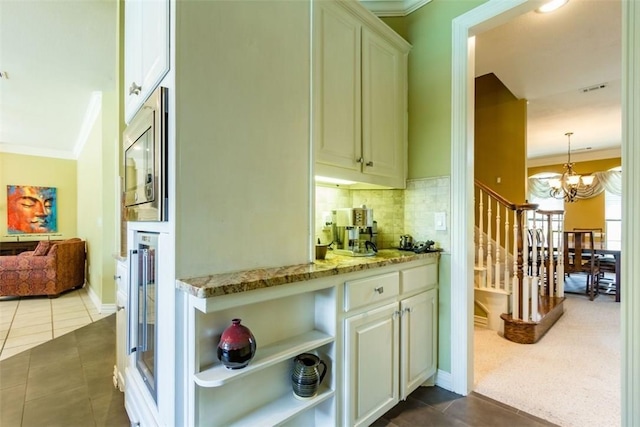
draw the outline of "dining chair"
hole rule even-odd
[[[616,263],[614,255],[599,254],[600,274],[600,288],[606,291],[605,293],[610,294],[615,293],[617,284],[616,285],[615,281],[610,277],[616,273]],[[593,231],[593,247],[596,249],[606,249],[606,243],[605,234],[602,230],[602,228],[574,228],[573,231]],[[608,275],[605,273],[611,273]]]
[[[564,271],[567,276],[573,273],[586,274],[586,293],[591,301],[599,294],[600,270],[600,262],[599,257],[595,254],[594,249],[593,231],[565,231],[563,234],[563,241]]]

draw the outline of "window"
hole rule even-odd
[[[622,204],[621,195],[613,193],[609,191],[605,191],[605,221],[606,249],[621,250],[622,230],[621,226],[622,208]],[[620,172],[622,171],[621,167],[617,167],[609,170]]]
[[[557,199],[550,196],[543,198],[530,194],[528,199],[529,203],[536,204],[538,205],[538,210],[547,211],[564,211],[564,199]],[[552,243],[555,248],[557,248],[559,244],[559,239],[560,233],[563,228],[563,216],[557,215],[553,215],[551,224],[553,239]],[[540,215],[535,215],[535,228],[543,228],[545,231],[545,235],[547,235],[547,218]],[[534,229],[534,211],[528,211],[527,216],[527,225],[529,229]],[[558,175],[554,173],[543,173],[532,176],[532,178],[547,178]],[[545,246],[548,242],[544,242]]]
[[[605,219],[606,227],[605,231],[606,235],[606,249],[621,250],[621,240],[622,236],[621,221],[622,209],[621,196],[606,191],[605,194]]]

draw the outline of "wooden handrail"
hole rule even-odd
[[[487,193],[494,199],[504,206],[508,208],[513,211],[518,210],[535,210],[538,208],[538,204],[531,204],[526,202],[521,204],[517,204],[510,201],[505,198],[494,190],[488,187],[487,185],[476,179],[474,181],[476,186],[480,188]]]

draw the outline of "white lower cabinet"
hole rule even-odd
[[[120,391],[124,391],[125,387],[125,373],[128,361],[126,344],[127,322],[127,314],[126,309],[127,303],[128,281],[128,267],[126,261],[118,261],[116,267],[116,274],[114,277],[116,284],[116,359],[116,365],[114,371],[114,384]]]
[[[399,314],[397,301],[378,308],[346,319],[346,370],[347,386],[345,396],[347,421],[346,425],[353,426],[368,425],[398,403],[399,377]]]
[[[400,369],[400,399],[403,400],[427,379],[436,373],[437,365],[437,289],[432,289],[401,301],[401,339],[402,345]]]
[[[310,280],[279,287],[201,299],[190,294],[185,300],[186,373],[189,380],[186,386],[186,411],[182,424],[192,426],[338,426],[351,427],[371,424],[432,375],[436,370],[437,257],[395,266],[383,267],[374,274],[364,271]],[[232,370],[225,368],[217,358],[217,345],[223,332],[236,317],[253,333],[257,344],[256,355],[245,368]],[[316,396],[302,401],[293,396],[291,380],[293,360],[298,354],[312,352],[327,364],[327,372]]]
[[[369,425],[406,397],[436,372],[437,360],[437,262],[400,271],[392,275],[387,274],[345,283],[345,372],[344,424],[350,426]]]

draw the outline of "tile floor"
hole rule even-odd
[[[0,361],[75,330],[107,316],[107,314],[101,314],[90,300],[86,290],[82,289],[68,291],[57,298],[39,297],[0,297]]]
[[[113,386],[112,373],[115,360],[115,315],[102,316],[93,309],[84,289],[63,295],[57,299],[40,299],[0,300],[2,340],[2,353],[0,359],[0,427],[82,427],[86,426],[107,427],[124,427],[130,425],[124,406],[124,395]],[[373,427],[482,426],[529,427],[554,426],[548,422],[483,396],[473,393],[464,397],[437,387],[420,387],[405,400],[374,422]]]
[[[112,376],[115,358],[116,324],[114,314],[0,361],[0,427],[126,427],[131,426],[124,407],[124,394],[114,387]]]

